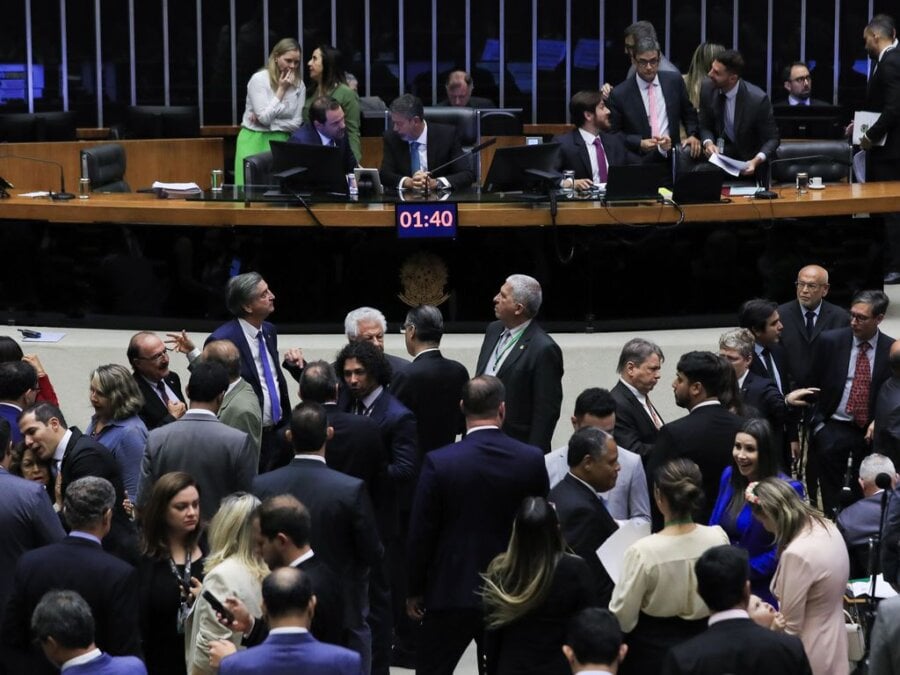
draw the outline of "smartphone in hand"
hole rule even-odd
[[[202,593],[202,597],[208,602],[213,609],[217,612],[230,624],[234,619],[234,614],[208,590],[204,590]]]

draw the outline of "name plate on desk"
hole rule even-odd
[[[457,204],[452,202],[421,202],[417,203],[396,203],[395,208],[396,227],[398,238],[455,238],[457,234],[458,218]]]

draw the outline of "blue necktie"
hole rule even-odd
[[[410,143],[411,171],[413,174],[417,172],[421,169],[421,166],[419,154],[419,150],[420,142],[414,141]]]
[[[277,425],[281,417],[281,409],[278,391],[272,371],[269,362],[266,344],[261,329],[257,334],[257,338],[262,366],[267,388],[269,393],[272,411],[272,421],[273,425]]]

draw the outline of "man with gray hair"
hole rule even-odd
[[[147,675],[146,667],[140,659],[134,656],[123,656],[115,657],[102,652],[96,645],[94,639],[95,625],[90,606],[76,591],[52,590],[45,594],[33,612],[31,620],[32,633],[49,661],[68,675]]]
[[[664,355],[660,347],[651,341],[640,338],[634,338],[625,343],[620,354],[617,370],[620,379],[610,391],[616,403],[616,423],[614,435],[620,446],[641,455],[646,469],[648,458],[652,452],[658,433],[664,422],[656,409],[650,401],[649,395],[660,379]]]
[[[393,101],[390,106],[392,129],[384,132],[383,141],[383,157],[380,173],[381,182],[389,188],[418,190],[461,189],[470,186],[474,180],[469,157],[464,157],[455,128],[446,124],[427,123],[424,117],[424,108],[420,99],[410,94],[404,94]],[[436,169],[433,176],[431,169]]]
[[[600,607],[608,606],[614,584],[595,552],[618,527],[598,493],[610,491],[615,485],[619,471],[617,443],[609,433],[595,427],[583,427],[575,432],[569,440],[567,461],[569,466],[569,471],[562,481],[550,491],[549,500],[555,505],[559,519],[562,533],[569,547],[587,562],[592,571]]]
[[[409,366],[409,361],[400,357],[384,352],[384,338],[387,331],[387,323],[384,314],[376,308],[364,306],[350,311],[346,316],[344,324],[346,337],[349,342],[369,341],[384,353],[386,359],[391,366],[392,376],[395,377]]]
[[[860,465],[858,482],[863,494],[863,498],[841,511],[837,519],[836,523],[851,553],[851,565],[857,562],[853,553],[855,547],[866,546],[865,556],[868,555],[868,539],[878,536],[881,531],[882,520],[881,505],[884,489],[876,484],[879,474],[885,474],[889,483],[892,490],[897,485],[898,477],[893,462],[886,456],[874,453],[865,457]],[[864,563],[859,570],[864,577],[867,573]]]
[[[235,318],[219,327],[209,336],[206,343],[216,340],[230,340],[240,351],[240,374],[253,388],[261,407],[263,425],[259,466],[260,470],[267,470],[276,459],[277,451],[276,430],[288,424],[291,408],[287,385],[279,363],[276,327],[266,320],[274,310],[275,296],[259,273],[251,272],[230,278],[226,288],[226,304],[229,311]],[[290,365],[302,361],[302,354],[298,348],[286,352],[285,359]]]
[[[554,430],[560,414],[562,395],[563,357],[559,346],[534,320],[541,306],[542,290],[538,280],[526,275],[515,274],[508,277],[493,300],[495,316],[498,320],[488,325],[477,362],[476,375],[495,375],[506,387],[506,416],[503,429],[511,437],[538,447],[546,454],[550,450]]]
[[[96,622],[96,643],[99,648],[112,655],[140,654],[136,573],[133,567],[103,550],[100,542],[109,532],[117,493],[106,479],[90,476],[75,480],[66,491],[62,513],[71,530],[64,540],[22,554],[15,568],[12,591],[4,614],[0,639],[15,653],[16,663],[10,672],[38,674],[57,672],[45,659],[31,639],[30,628],[33,611],[48,590],[57,589],[77,591],[87,601]]]

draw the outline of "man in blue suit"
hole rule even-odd
[[[466,420],[467,435],[460,441],[429,453],[425,456],[412,513],[409,539],[407,612],[412,619],[422,622],[417,655],[417,675],[451,674],[468,644],[475,638],[481,655],[483,638],[482,605],[478,592],[482,584],[481,575],[493,558],[507,547],[515,514],[523,499],[530,496],[547,496],[548,480],[541,449],[510,438],[501,431],[505,413],[503,382],[494,376],[482,375],[470,380],[464,387],[461,404]]]
[[[219,667],[219,675],[241,675],[264,672],[270,675],[361,675],[360,655],[348,649],[317,641],[309,631],[316,605],[316,599],[309,576],[297,568],[283,567],[273,572],[263,580],[262,594],[265,613],[270,627],[269,636],[262,644],[224,658]]]
[[[206,343],[216,340],[229,340],[237,346],[240,353],[241,377],[252,386],[261,406],[263,418],[263,428],[259,467],[261,472],[270,468],[278,461],[278,446],[276,430],[288,425],[291,409],[287,385],[279,362],[276,327],[265,319],[274,311],[275,296],[259,273],[250,272],[230,278],[226,290],[226,306],[235,318],[219,327],[208,337]],[[291,362],[299,357],[293,354],[294,350],[290,350],[285,359]]]
[[[36,607],[31,618],[32,631],[48,660],[56,666],[63,669],[69,675],[146,675],[147,671],[142,661],[135,656],[124,656],[114,657],[101,651],[94,642],[94,622],[90,606],[77,592],[53,590],[46,593]]]
[[[304,124],[295,131],[290,138],[290,142],[308,145],[317,145],[337,147],[342,155],[345,174],[351,173],[358,164],[353,154],[346,134],[345,115],[340,103],[331,96],[320,96],[313,101],[309,109],[309,124]]]
[[[610,125],[610,111],[599,91],[578,91],[569,102],[570,117],[576,128],[570,132],[554,137],[553,141],[561,144],[557,169],[575,171],[575,190],[589,190],[593,184],[606,183],[609,166],[641,163],[641,158],[626,148],[623,134],[612,133]]]

